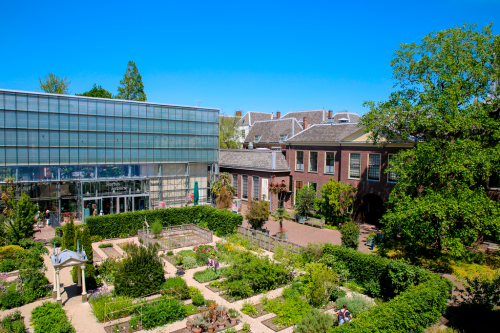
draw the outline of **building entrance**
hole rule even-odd
[[[102,209],[104,215],[121,213],[130,212],[149,209],[149,195],[133,195],[131,196],[101,197],[97,198],[84,198],[84,217],[86,218],[94,215],[94,210],[96,211],[96,215],[99,215]]]

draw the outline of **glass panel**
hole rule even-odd
[[[368,173],[368,179],[371,180],[380,180],[380,166],[381,168],[380,157],[382,155],[376,154],[369,154]]]
[[[130,104],[128,103],[123,103],[122,110],[123,108],[123,117],[129,117],[130,115]]]
[[[50,147],[59,147],[60,143],[59,140],[60,132],[58,131],[51,131],[49,132],[50,140]]]
[[[49,112],[48,111],[48,97],[46,96],[39,96],[39,111]]]
[[[77,148],[70,148],[70,164],[78,164],[79,159],[78,152],[79,154],[79,149]]]
[[[28,98],[28,111],[38,111],[38,96],[29,95]],[[0,97],[1,99],[1,95]],[[0,103],[1,105],[1,101]]]
[[[69,113],[78,114],[79,112],[79,103],[78,99],[71,98],[69,101]],[[87,113],[86,106],[84,110],[82,104],[82,111],[85,110],[85,112],[81,112],[82,114],[85,113],[85,114]],[[82,103],[83,105],[83,100]],[[85,103],[86,105],[86,102]]]
[[[27,109],[27,95],[21,94],[17,94],[16,97],[16,109],[19,110],[26,111]]]
[[[65,165],[61,165],[60,170],[61,180],[71,179],[75,179],[78,178],[76,168],[73,166]],[[69,189],[68,183],[63,183],[61,186],[61,195],[63,196],[67,196],[71,194],[71,192],[74,192],[74,194],[77,194],[75,190],[71,191]]]
[[[147,133],[154,133],[154,124],[155,120],[150,119],[152,120],[147,120]]]
[[[130,147],[134,148],[138,148],[139,146],[139,135],[137,134],[132,134],[130,135],[131,139]]]
[[[91,147],[96,147],[97,145],[97,133],[93,132],[88,132],[88,146]]]
[[[114,147],[117,148],[121,148],[122,146],[122,133],[115,133],[114,136]],[[116,153],[116,150],[115,151]]]
[[[123,149],[123,154],[122,159],[123,157],[123,163],[129,163],[131,162],[130,157],[130,149]]]
[[[146,118],[146,106],[144,105],[138,105],[139,110],[138,115],[138,117],[142,118]]]
[[[17,115],[17,127],[20,128],[27,128],[28,126],[28,121],[27,112],[22,112],[18,111],[16,117]]]
[[[148,134],[147,137],[147,147],[149,148],[153,148],[154,144],[154,135],[152,134]]]
[[[59,101],[57,97],[51,97],[53,96],[49,97],[49,111],[52,112],[59,112]]]
[[[5,112],[4,110],[0,110],[0,127],[5,127]],[[0,97],[2,97],[1,95],[0,93]]]
[[[39,113],[39,128],[42,129],[48,129],[49,127],[49,114],[47,113]]]
[[[64,113],[68,113],[69,111],[69,99],[65,98],[59,98],[59,112]]]
[[[87,123],[88,119],[87,116],[83,115],[80,115],[79,118],[79,130],[82,131],[86,131],[88,130]]]
[[[309,171],[315,172],[319,171],[317,169],[317,161],[318,153],[316,152],[310,152]]]
[[[49,122],[50,129],[59,129],[59,117],[60,115],[56,113],[52,114],[50,114],[49,117],[50,121]]]
[[[59,148],[50,148],[50,164],[59,164]]]
[[[355,153],[351,153],[350,156],[350,170],[349,177],[352,178],[360,178],[360,154]]]
[[[117,132],[121,132],[122,130],[122,118],[120,117],[115,117],[114,120],[114,130]]]
[[[97,163],[97,149],[90,148],[89,150],[88,148],[88,163]],[[90,178],[94,178],[93,176]]]
[[[166,107],[161,107],[161,118],[164,119],[168,119],[168,108]]]
[[[138,163],[139,159],[139,153],[138,149],[131,149],[131,163]]]
[[[5,127],[17,128],[15,127],[17,126],[16,119],[16,112],[14,111],[5,111]]]
[[[246,175],[242,175],[242,198],[244,199],[248,199],[248,176]]]
[[[147,136],[144,134],[139,134],[139,147],[142,148],[146,148],[147,146]]]
[[[139,117],[138,108],[138,104],[130,104],[131,112],[131,117],[135,117],[135,118]]]
[[[17,148],[17,163],[21,165],[27,165],[28,163],[28,148]]]
[[[15,94],[7,93],[6,92],[4,96],[5,100],[5,109],[13,110],[17,109],[15,107],[15,102],[16,102],[15,98]]]
[[[110,101],[106,101],[106,115],[110,116],[114,116],[114,103]]]
[[[104,117],[99,117],[98,115],[97,120],[97,131],[106,131],[106,118]]]
[[[97,147],[105,147],[106,145],[106,133],[97,133]]]
[[[97,104],[97,114],[100,115],[104,115],[106,114],[105,103],[104,101],[98,101]]]
[[[140,163],[144,163],[147,162],[146,155],[146,150],[144,149],[139,149],[139,161]]]
[[[39,146],[43,146],[48,147],[49,145],[49,131],[45,130],[39,130]]]
[[[161,133],[162,127],[162,121],[160,120],[154,120],[154,133]]]
[[[31,165],[35,165],[39,163],[39,156],[38,158],[39,149],[37,148],[30,148],[28,149],[29,159],[29,164]]]
[[[100,163],[105,163],[106,161],[106,150],[104,149],[97,149],[97,162]]]
[[[114,149],[114,163],[119,164],[123,163],[122,162],[122,150],[120,149]]]
[[[91,131],[96,131],[97,129],[97,117],[95,116],[88,116],[88,130]]]
[[[67,148],[60,148],[60,163],[63,164],[63,163],[68,164],[69,162],[69,149]],[[63,174],[61,167],[61,178]]]
[[[79,151],[79,164],[86,164],[88,163],[87,156],[87,149],[85,148],[80,148]]]
[[[17,130],[17,143],[18,146],[27,146],[28,144],[28,137],[27,130]],[[16,130],[12,130],[12,131],[16,131]]]
[[[65,131],[60,131],[60,146],[63,147],[69,147],[69,132]]]
[[[88,103],[87,109],[89,115],[96,115],[97,113],[97,108],[96,101],[92,100],[84,100],[86,101],[81,100],[79,101],[80,105],[80,113],[85,113],[83,112],[82,111],[82,102],[84,103]]]
[[[79,132],[79,147],[87,147],[88,145],[88,139],[87,132]]]
[[[131,128],[130,129],[131,123],[131,119],[129,118],[123,118],[123,124],[122,128],[123,132],[130,132]]]
[[[114,149],[107,148],[106,151],[106,163],[114,163]]]
[[[4,129],[0,129],[0,146],[4,146],[5,144],[5,131]]]
[[[49,152],[49,148],[40,148],[39,151],[39,163],[42,164],[46,164],[44,165],[50,164],[50,160],[49,158],[50,154]]]
[[[112,133],[106,133],[106,147],[112,147],[110,148],[114,147],[114,134]]]
[[[70,147],[77,147],[79,146],[78,141],[79,139],[78,132],[69,132],[70,136]]]
[[[327,152],[326,155],[326,166],[325,173],[334,173],[334,162],[335,154],[332,152]]]
[[[69,128],[69,115],[65,114],[61,114],[59,115],[59,119],[60,129],[63,130],[68,130]]]
[[[79,120],[79,116],[77,115],[70,115],[69,117],[70,125],[69,123],[70,129],[71,130],[78,131],[79,126],[78,124]]]
[[[146,133],[147,131],[147,121],[144,119],[140,119],[138,120],[139,124],[139,129],[138,131],[142,133]]]

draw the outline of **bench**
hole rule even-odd
[[[312,226],[317,226],[323,229],[325,225],[325,220],[323,220],[315,218],[308,218],[305,220],[305,224],[308,224]]]
[[[294,213],[290,213],[290,220],[295,221],[296,221],[297,217],[296,219],[296,214]]]

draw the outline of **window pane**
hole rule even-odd
[[[42,129],[48,129],[49,127],[49,117],[48,113],[39,113],[39,128]]]
[[[65,114],[59,114],[59,119],[60,129],[63,130],[69,130],[69,115]]]
[[[146,148],[147,146],[147,138],[145,134],[139,134],[139,147],[142,148]]]
[[[138,119],[132,118],[131,121],[131,130],[129,131],[134,132],[138,132],[139,124]]]
[[[138,104],[131,104],[130,103],[131,117],[135,117],[135,118],[139,117],[138,110]]]
[[[43,146],[48,147],[49,145],[49,131],[45,130],[39,130],[39,146]]]
[[[121,164],[122,162],[122,149],[114,149],[114,163]]]
[[[78,142],[79,138],[78,136],[78,132],[70,132],[70,147],[77,147],[79,146]]]
[[[123,117],[130,117],[130,104],[128,103],[123,103],[122,107]]]
[[[16,97],[16,109],[19,110],[26,111],[27,109],[27,95],[21,94],[17,94]]]
[[[139,109],[138,112],[138,117],[141,118],[146,118],[146,106],[144,105],[139,105],[138,108]]]
[[[59,101],[57,97],[49,97],[49,111],[52,112],[59,112]]]
[[[335,154],[331,152],[327,152],[326,155],[326,168],[325,173],[334,173],[334,160]]]
[[[106,147],[106,133],[97,133],[97,147]]]
[[[79,152],[78,148],[70,148],[70,164],[78,164],[78,152]]]
[[[88,122],[88,130],[91,131],[96,131],[97,129],[97,117],[95,116],[88,116],[87,120]]]
[[[357,153],[351,153],[350,156],[350,172],[349,177],[352,178],[360,178],[360,159],[361,155]]]
[[[104,102],[106,103],[106,115],[110,116],[114,116],[114,103],[109,101]]]
[[[129,145],[133,148],[138,148],[139,146],[139,138],[138,134],[132,134],[130,135],[131,139],[131,144]]]
[[[122,133],[115,133],[114,136],[114,147],[117,148],[122,148]]]
[[[107,148],[106,151],[106,163],[114,163],[114,149]]]
[[[77,99],[73,99],[73,98],[69,100],[69,113],[76,114],[80,113],[79,112],[79,100]],[[85,108],[85,114],[87,113],[86,106]]]
[[[31,147],[37,147],[38,145],[38,130],[29,130],[28,133],[28,145]]]
[[[246,175],[242,175],[242,198],[244,199],[248,199],[248,176]]]
[[[310,161],[309,170],[313,172],[317,172],[317,159],[318,153],[316,152],[310,152]]]
[[[106,147],[110,148],[114,147],[114,134],[112,133],[106,133]]]
[[[105,163],[106,161],[106,150],[104,149],[97,149],[97,162],[100,163]]]
[[[82,115],[80,115],[79,118],[79,130],[82,131],[86,131],[88,130],[88,126],[87,124],[88,120],[88,116]]]
[[[88,137],[88,146],[91,147],[96,147],[97,145],[97,133],[93,132],[89,132],[87,133]]]
[[[147,131],[147,121],[144,119],[139,119],[139,132],[144,133],[148,132]]]
[[[85,101],[80,100],[80,103],[85,102],[83,103],[88,103],[87,110],[89,115],[96,115],[97,113],[97,106],[96,101],[91,100]],[[80,108],[80,113],[82,113],[82,108]]]
[[[255,176],[253,176],[252,193],[253,191],[252,199],[254,198],[259,199],[259,177]]]
[[[25,165],[29,164],[28,163],[28,148],[17,148],[17,163],[20,165],[24,164]]]
[[[114,120],[115,124],[114,125],[114,130],[117,132],[121,132],[122,130],[122,118],[120,117],[115,117]]]
[[[369,154],[368,176],[369,181],[370,180],[380,180],[380,156],[382,155],[376,154]]]
[[[29,159],[29,164],[34,165],[35,163],[35,165],[39,163],[39,155],[38,157],[39,149],[37,148],[30,148],[28,149]]]
[[[79,147],[87,147],[88,145],[88,139],[87,132],[79,132]]]
[[[80,148],[79,151],[79,164],[86,164],[88,163],[87,154],[87,149],[85,148]]]
[[[106,131],[106,118],[104,117],[99,117],[98,115],[97,120],[97,131]]]
[[[26,130],[17,129],[17,145],[20,146],[27,146],[28,144],[28,131]]]
[[[28,113],[26,112],[17,112],[16,116],[17,118],[17,127],[20,128],[27,128],[28,126]]]
[[[50,160],[49,158],[50,154],[49,152],[49,148],[40,148],[39,151],[39,163],[43,165],[47,165],[50,164]]]
[[[297,156],[296,167],[297,170],[303,170],[303,151],[297,151],[296,156]]]
[[[69,147],[69,132],[65,131],[61,131],[60,134],[60,146],[63,147]]]
[[[98,101],[97,104],[97,114],[100,115],[105,115],[106,113],[105,102],[103,101]]]
[[[129,118],[123,118],[122,123],[122,128],[123,132],[130,132],[131,119]]]
[[[70,130],[78,131],[78,124],[79,116],[77,115],[71,115],[69,116],[70,122],[69,127],[70,125]]]
[[[49,112],[48,111],[49,107],[48,106],[48,97],[46,96],[39,96],[39,111]]]
[[[50,146],[53,147],[59,147],[60,143],[59,140],[60,132],[58,131],[50,131],[49,135],[50,137]]]
[[[92,164],[97,163],[97,149],[90,148],[89,150],[88,148],[88,163]]]
[[[59,129],[60,115],[56,113],[52,113],[54,114],[49,114],[49,123],[50,129]]]
[[[50,148],[50,164],[59,164],[59,148]]]
[[[114,130],[114,118],[112,117],[106,117],[106,131],[109,132],[113,132]]]
[[[67,148],[61,148],[59,149],[60,155],[60,164],[69,164],[69,149]]]
[[[5,111],[5,126],[8,127],[12,128],[16,128],[17,124],[16,119],[16,112],[14,111]]]
[[[38,96],[34,96],[30,95],[29,97],[28,95],[28,110],[31,111],[38,111]],[[1,101],[0,103],[1,105]]]

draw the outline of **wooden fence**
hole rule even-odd
[[[238,229],[238,233],[242,235],[251,241],[252,245],[258,246],[266,250],[271,252],[275,252],[275,248],[279,246],[284,247],[290,247],[294,253],[299,253],[302,246],[295,243],[272,236],[264,232],[240,226]]]
[[[146,246],[149,244],[157,244],[160,246],[160,250],[167,250],[204,244],[213,242],[213,232],[207,229],[198,226],[194,224],[185,224],[181,225],[173,226],[163,228],[161,233],[156,236],[153,234],[149,228],[138,231],[138,236],[140,243]]]

